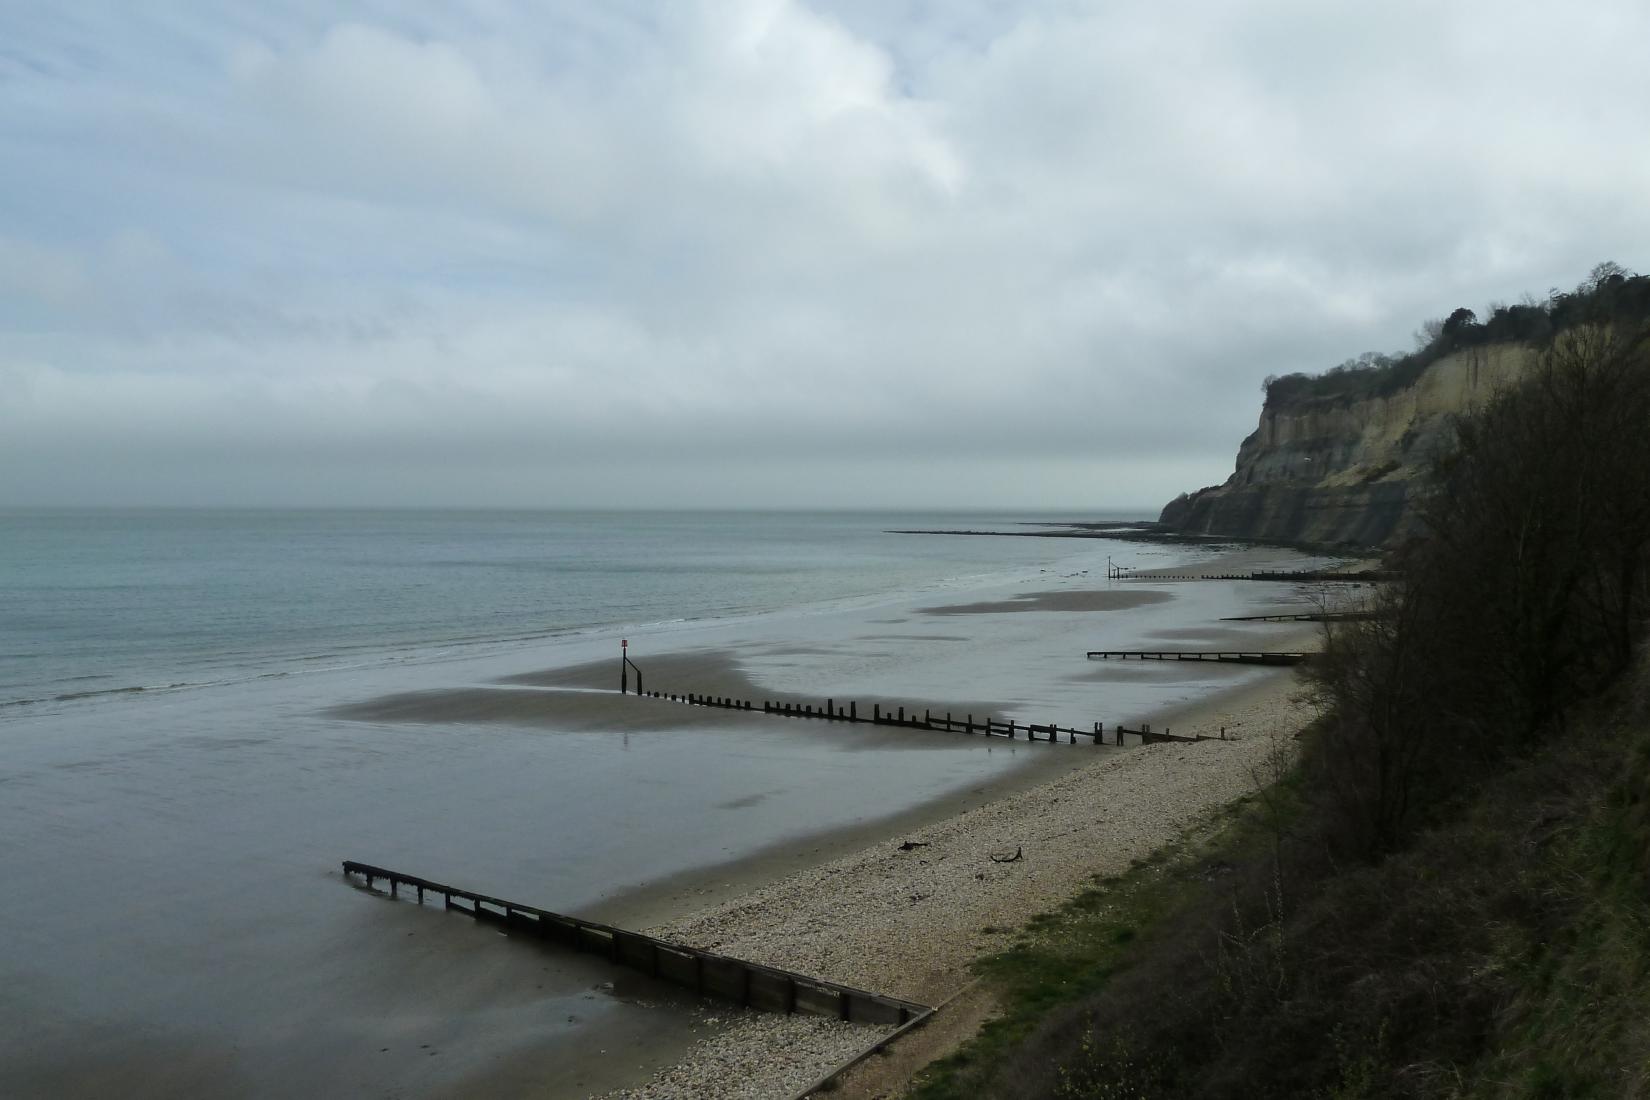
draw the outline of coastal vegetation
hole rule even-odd
[[[1374,597],[1372,620],[1327,623],[1323,653],[1305,677],[1319,716],[1256,794],[1154,859],[1029,923],[1010,947],[976,967],[998,993],[1002,1016],[912,1086],[922,1100],[962,1097],[1377,1097],[1643,1095],[1650,1087],[1650,668],[1645,649],[1650,603],[1650,280],[1604,266],[1574,295],[1556,296],[1535,315],[1497,310],[1485,325],[1461,310],[1439,325],[1432,342],[1488,340],[1491,326],[1529,326],[1540,357],[1533,371],[1469,416],[1460,417],[1419,503],[1421,535],[1390,555],[1403,576]],[[1385,385],[1410,367],[1387,362],[1290,385],[1317,398]]]
[[[1473,309],[1459,306],[1446,316],[1425,322],[1416,333],[1416,349],[1404,354],[1366,352],[1317,375],[1298,373],[1267,377],[1262,383],[1267,405],[1346,404],[1373,397],[1389,396],[1411,386],[1432,363],[1459,351],[1501,343],[1519,343],[1546,348],[1561,334],[1579,327],[1620,324],[1630,326],[1650,314],[1650,276],[1634,274],[1608,260],[1595,266],[1572,292],[1553,288],[1543,300],[1529,294],[1518,304],[1490,303],[1481,319]]]

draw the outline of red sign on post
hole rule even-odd
[[[628,646],[628,641],[622,638],[621,643],[621,648],[625,650]]]

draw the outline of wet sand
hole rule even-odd
[[[759,731],[780,729],[831,737],[840,747],[874,751],[880,748],[956,750],[958,734],[862,724],[851,725],[694,706],[617,694],[611,687],[615,663],[608,660],[499,677],[498,687],[446,688],[384,696],[331,709],[332,716],[369,722],[466,723],[498,722],[553,731],[645,729],[669,731],[736,724]],[[1012,743],[1000,738],[984,748],[1023,757],[1015,766],[984,777],[966,787],[838,827],[822,829],[716,865],[687,869],[580,909],[582,915],[628,927],[643,927],[726,900],[799,869],[836,858],[883,836],[920,827],[1036,785],[1118,750],[1111,746]],[[811,697],[762,687],[743,670],[734,651],[709,650],[648,657],[648,681],[689,685],[708,694],[797,704],[821,702]],[[920,714],[924,702],[867,695],[857,700],[863,714],[875,703]],[[1004,713],[1003,703],[943,703],[946,709],[981,715]],[[761,794],[717,804],[719,809],[740,810],[757,804]],[[813,647],[771,647],[762,651],[775,656],[818,652]]]
[[[1230,685],[1252,678],[1254,666],[1235,663],[1125,660],[1116,659],[1103,661],[1096,660],[1085,670],[1071,674],[1068,679],[1075,683],[1104,685],[1201,685],[1219,684]]]
[[[749,700],[760,717],[761,702],[822,706],[827,697],[822,694],[781,690],[756,681],[746,667],[753,656],[760,656],[771,667],[777,658],[825,656],[842,652],[838,647],[763,645],[744,647],[744,651],[710,649],[649,655],[643,667],[646,690],[663,694],[687,692]],[[599,661],[502,678],[500,684],[546,688],[615,690],[613,661]],[[868,716],[870,704],[905,708],[909,714],[926,708],[968,710],[982,714],[1003,712],[1005,703],[981,698],[924,699],[917,697],[899,697],[871,692],[860,692],[834,700],[844,706],[850,697],[861,705],[861,716]],[[659,700],[604,696],[588,697],[619,708],[638,704],[658,706],[652,713],[667,721],[691,721],[678,715],[682,705]],[[926,644],[946,640],[922,635],[903,635],[898,641]],[[849,648],[863,656],[867,648],[856,645]],[[872,639],[867,634],[855,642]]]
[[[719,744],[741,753],[771,740],[774,753],[787,754],[806,743],[816,752],[869,754],[863,767],[876,767],[871,758],[911,761],[914,755],[950,759],[960,752],[998,757],[1003,765],[984,769],[971,783],[913,798],[839,799],[865,808],[847,824],[831,824],[799,802],[791,817],[795,834],[734,858],[708,864],[687,857],[687,867],[583,905],[564,906],[542,893],[504,895],[638,928],[738,896],[758,885],[849,852],[890,831],[913,827],[1026,787],[1079,765],[1089,752],[1112,753],[1110,748],[995,743],[932,731],[787,718],[619,695],[613,682],[617,662],[605,659],[496,677],[490,682],[385,694],[329,708],[325,717],[392,729],[410,725],[462,734],[495,725],[553,739],[634,736],[637,745],[659,745],[661,737],[713,737],[688,789],[703,786],[716,767]],[[732,1043],[764,1044],[781,1028],[786,1047],[828,1064],[859,1040],[864,1029],[825,1021],[751,1019],[716,1004],[676,1005],[659,1014],[656,1043],[633,1045],[627,1028],[647,1026],[626,1016],[577,1047],[555,1041],[520,1046],[459,1078],[450,1090],[558,1097],[579,1095],[578,1082],[612,1081],[622,1065],[633,1079],[645,1080],[656,1066],[677,1060],[687,1042],[720,1033],[737,1018],[744,1020]],[[759,658],[774,667],[824,654],[876,653],[853,639],[831,645],[743,645],[648,655],[648,681],[713,695],[819,705],[819,698],[764,687],[745,671],[745,662]],[[797,792],[782,787],[722,799],[694,813],[718,812],[738,818],[794,802]],[[672,853],[681,812],[655,805],[651,835],[664,854]],[[855,700],[865,713],[874,702],[919,714],[924,700],[866,693]],[[978,714],[1005,712],[1000,702],[962,702]],[[792,783],[806,780],[806,756],[798,756]],[[766,1080],[803,1084],[779,1072]],[[650,831],[641,831],[632,843],[649,844]]]
[[[475,1095],[470,1082],[492,1083],[507,1095],[565,1097],[587,1094],[670,1064],[728,1021],[706,1013],[693,998],[609,967],[603,960],[544,950],[538,943],[507,937],[464,916],[337,885],[324,888],[325,899],[336,904],[342,934],[328,941],[332,957],[315,958],[301,949],[287,952],[291,974],[285,982],[254,972],[222,944],[257,934],[254,922],[237,929],[218,923],[195,928],[199,964],[211,968],[211,1011],[240,1020],[244,1029],[225,1032],[214,1020],[189,1018],[205,1004],[183,1009],[179,997],[200,1001],[206,981],[193,979],[180,988],[170,972],[178,965],[159,951],[146,958],[155,1003],[143,1028],[101,1020],[100,1004],[60,1005],[48,990],[10,984],[0,1040],[0,1094],[9,1097],[245,1097],[307,1095]],[[105,990],[113,998],[131,995],[117,960],[109,960]],[[128,911],[127,927],[141,926],[142,913]],[[293,912],[265,917],[278,923]],[[33,930],[13,927],[12,938]]]
[[[961,989],[969,960],[992,946],[992,927],[1009,928],[1087,884],[1098,869],[1121,866],[1168,840],[1198,814],[1248,789],[1262,739],[1253,737],[1258,724],[1286,727],[1288,673],[1257,674],[1250,666],[1094,662],[1058,676],[1062,682],[1172,684],[1221,692],[1188,705],[1155,707],[1153,723],[1187,732],[1230,727],[1234,741],[1141,750],[1085,745],[1018,745],[1019,766],[963,788],[844,826],[819,828],[716,865],[691,867],[584,908],[590,916],[766,963],[935,1004]],[[509,674],[489,684],[381,696],[332,711],[333,715],[374,722],[503,723],[547,730],[676,730],[744,724],[757,733],[795,727],[866,748],[953,745],[956,735],[779,718],[617,695],[613,660]],[[686,1057],[628,1096],[784,1096],[869,1043],[874,1030],[805,1018],[783,1019],[729,1011]],[[977,638],[912,631],[805,643],[752,643],[645,657],[647,688],[814,705],[823,700],[765,683],[777,669],[808,670],[819,658],[887,658],[876,646],[889,643],[937,653]],[[1165,604],[1175,595],[1144,589],[1038,591],[1006,599],[912,608],[915,615],[992,617],[1041,610],[1075,616]],[[1301,624],[1197,624],[1142,631],[1140,644],[1208,648],[1296,648],[1309,643],[1317,628]],[[907,699],[864,693],[858,702],[1005,713],[1014,704]],[[992,861],[1020,848],[1029,822],[1037,853],[1004,865]],[[725,810],[743,810],[766,797],[758,794],[721,804]],[[923,845],[909,854],[897,851],[903,837]]]
[[[717,866],[685,870],[592,907],[591,916],[626,927],[651,928],[683,915],[730,902],[778,879],[861,850],[887,838],[919,831],[936,823],[1036,787],[1092,763],[1095,757],[1127,752],[1111,746],[1037,745],[1034,757],[1012,771],[881,817],[813,834],[798,841],[779,842],[756,853]]]
[[[1118,611],[1172,601],[1173,595],[1166,592],[1146,590],[1105,589],[1097,590],[1063,589],[1026,593],[1009,599],[919,608],[921,614],[939,616],[964,615],[981,615],[1040,611],[1073,613],[1084,612]]]
[[[443,688],[389,694],[328,709],[328,716],[366,722],[438,724],[503,724],[534,727],[549,731],[668,731],[733,727],[758,731],[775,729],[775,723],[815,722],[845,747],[954,748],[954,742],[925,731],[764,715],[763,701],[824,708],[827,697],[769,689],[753,681],[732,651],[709,649],[695,652],[658,654],[648,657],[645,684],[649,692],[708,695],[750,701],[750,711],[698,706],[637,694],[632,680],[630,695],[619,693],[614,661],[606,660],[501,677],[492,685]],[[864,693],[853,697],[861,717],[869,717],[875,704],[892,713],[903,707],[908,715],[920,715],[924,710],[1003,715],[1006,704],[982,700],[942,701]],[[763,647],[767,656],[807,655],[816,650],[792,647]],[[834,705],[847,707],[848,698],[837,698]]]

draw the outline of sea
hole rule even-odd
[[[1069,520],[1073,514],[995,513],[112,510],[66,511],[0,511],[0,706],[41,708],[112,693],[197,688],[256,678],[298,676],[322,670],[428,660],[531,645],[546,639],[671,623],[717,620],[958,585],[1051,566],[1073,555],[1070,541],[1045,539],[924,538],[891,533],[897,529],[994,529]],[[1082,513],[1083,520],[1140,519],[1129,513]]]
[[[636,893],[695,872],[712,879],[763,854],[985,786],[1074,748],[937,735],[896,741],[781,720],[612,729],[473,720],[349,720],[337,709],[386,696],[451,689],[495,691],[515,676],[617,658],[622,640],[645,669],[649,656],[717,650],[775,690],[990,700],[1006,716],[1074,724],[1147,715],[1236,681],[1192,681],[1153,668],[1101,683],[1080,657],[1085,648],[1196,637],[1222,616],[1257,608],[1257,594],[1229,584],[1189,585],[1129,612],[931,615],[1039,591],[1107,587],[1107,565],[1175,569],[1210,549],[1114,540],[902,534],[904,530],[1040,531],[1057,522],[1138,519],[1108,513],[0,510],[0,1060],[0,1096],[433,1096],[485,1091],[585,1096],[644,1079],[708,1027],[702,1008],[626,982],[592,959],[557,957],[454,915],[369,895],[342,880],[340,860],[357,859],[550,909],[604,915]]]

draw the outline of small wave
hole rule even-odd
[[[52,702],[65,702],[107,695],[139,693],[148,690],[142,686],[125,686],[125,687],[102,689],[88,691],[64,693],[52,696]]]
[[[156,693],[203,686],[200,682],[180,682],[151,685],[130,685],[111,688],[65,692],[36,697],[24,697],[0,701],[0,708],[30,706],[52,703],[75,703],[110,696],[124,696]],[[71,677],[64,680],[85,679],[99,679],[104,677]]]

